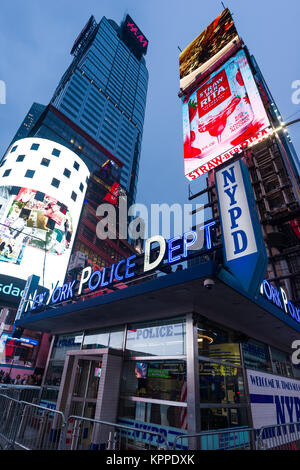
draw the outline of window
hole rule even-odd
[[[35,173],[35,171],[33,170],[27,170],[25,174],[25,177],[29,178],[33,178],[33,177]]]
[[[123,345],[124,331],[123,327],[122,329],[118,328],[114,329],[104,330],[106,329],[90,332],[85,334],[82,349],[90,349],[103,348],[109,347],[117,349],[122,349]]]
[[[32,143],[31,150],[38,150],[39,146],[39,144],[35,144],[37,143],[33,144]]]
[[[22,187],[14,186],[11,188],[10,195],[18,195],[19,192],[21,188]]]
[[[54,148],[52,152],[52,156],[53,154],[54,156],[59,157],[60,153],[61,153],[60,150],[59,150],[55,148]]]
[[[72,200],[76,201],[77,197],[77,195],[73,190],[71,196]]]
[[[178,355],[185,355],[185,324],[184,320],[170,320],[168,321],[159,321],[148,323],[128,326],[126,342],[126,347],[127,351],[131,356],[146,355],[151,355],[155,356],[159,355],[163,356],[167,355],[171,356]]]
[[[75,161],[73,165],[73,166],[78,172],[80,165]]]
[[[60,181],[55,178],[53,178],[51,184],[53,186],[57,188],[59,187],[60,183]]]
[[[11,152],[10,153],[14,152],[17,148],[17,146],[14,146],[11,150]]]
[[[43,193],[39,191],[37,191],[35,196],[35,200],[43,202],[44,201],[45,193]]]
[[[79,188],[82,193],[84,188],[84,187],[82,183],[81,182]]]
[[[250,369],[259,370],[267,372],[272,372],[272,368],[270,359],[269,354],[268,347],[262,343],[252,339],[242,344],[242,347],[245,367]]]
[[[121,392],[123,396],[131,396],[172,401],[183,402],[184,390],[186,379],[186,362],[183,360],[163,360],[151,361],[143,359],[135,361],[125,361],[123,365],[123,373],[122,390]]]
[[[71,171],[65,168],[64,173],[63,171],[63,175],[67,177],[68,178],[70,178],[71,172]]]
[[[7,169],[9,170],[5,170],[4,174],[3,172],[3,177],[9,176],[10,172],[11,174],[11,169]]]
[[[26,155],[19,155],[16,160],[16,162],[22,162],[24,160],[25,156]]]
[[[41,161],[41,165],[48,167],[50,163],[50,160],[46,158],[43,158]]]

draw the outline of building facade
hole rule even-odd
[[[128,16],[119,27],[113,20],[103,17],[101,21],[97,24],[93,16],[89,21],[75,42],[71,52],[75,57],[59,84],[51,101],[51,103],[58,109],[119,159],[123,163],[120,182],[129,195],[130,203],[134,202],[136,195],[137,183],[146,100],[148,81],[148,73],[145,62],[144,55],[146,51],[141,53],[141,42],[127,37],[124,31],[128,26]]]

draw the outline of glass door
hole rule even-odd
[[[69,390],[72,396],[71,401],[70,414],[72,415],[81,416],[93,419],[95,416],[98,390],[101,374],[102,361],[99,359],[94,360],[79,358],[74,364],[73,368],[74,380],[73,390]]]

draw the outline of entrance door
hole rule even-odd
[[[69,414],[93,419],[95,416],[97,401],[98,389],[100,381],[102,362],[102,357],[91,359],[81,358],[79,357],[77,361],[74,361],[72,374],[73,376],[73,390],[69,390],[71,401]]]
[[[87,418],[113,422],[117,419],[117,415],[119,398],[119,391],[122,367],[122,355],[120,351],[105,348],[101,349],[67,351],[57,403],[57,409],[64,413],[66,417],[71,416],[79,416]]]

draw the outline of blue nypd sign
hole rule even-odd
[[[224,260],[224,267],[227,268],[234,278],[236,283],[246,292],[252,295],[257,293],[267,268],[268,260],[261,228],[258,217],[256,204],[250,179],[248,170],[241,160],[238,160],[215,172],[215,180],[217,192],[221,225],[222,229]]]

